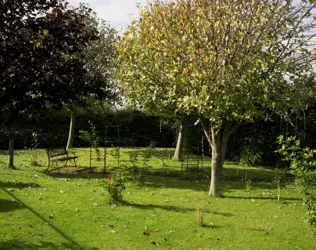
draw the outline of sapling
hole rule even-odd
[[[274,177],[274,183],[276,183],[278,192],[277,198],[279,202],[280,201],[281,191],[281,184],[282,174],[280,170],[278,169],[277,168],[277,172]]]
[[[251,182],[252,182],[250,178],[246,178],[246,189],[248,193],[251,193]]]
[[[197,220],[198,224],[200,227],[204,227],[206,225],[204,219],[203,211],[200,205],[200,202],[198,202],[197,209]]]
[[[98,162],[101,159],[99,147],[98,142],[99,142],[99,138],[96,132],[96,128],[93,122],[89,120],[88,122],[89,124],[89,131],[84,130],[80,130],[79,133],[79,138],[90,144],[90,147],[94,148],[97,158]]]
[[[36,132],[32,132],[32,141],[31,148],[32,152],[31,157],[31,165],[34,166],[38,166],[40,165],[37,160],[38,155],[38,151],[37,149],[39,144],[38,139],[38,134]]]

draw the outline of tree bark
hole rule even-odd
[[[66,148],[68,149],[73,147],[73,143],[75,134],[75,130],[76,116],[75,111],[72,111],[71,114],[70,120],[70,124],[68,138],[67,144]]]
[[[207,139],[209,143],[212,156],[212,167],[211,180],[209,192],[209,196],[221,196],[220,189],[220,182],[222,170],[224,163],[227,148],[227,144],[229,136],[233,130],[230,131],[230,126],[225,124],[220,128],[216,130],[214,128],[208,129],[202,121],[201,122],[202,126]]]
[[[186,128],[185,121],[183,120],[181,120],[181,123],[179,127],[177,142],[176,147],[173,158],[173,160],[179,161],[183,160],[183,147],[185,138]]]
[[[211,181],[210,185],[209,194],[211,196],[219,196],[220,194],[220,184],[219,186],[221,171],[222,167],[220,166],[222,157],[221,154],[221,146],[220,133],[216,134],[213,133],[215,133],[213,129],[212,128],[212,133],[213,141],[211,145],[212,157],[212,166]]]
[[[14,167],[14,133],[15,135],[14,130],[11,130],[9,134],[9,139],[8,156],[8,168],[9,168],[13,169]]]

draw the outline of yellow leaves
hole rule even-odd
[[[204,62],[207,63],[209,62],[209,58],[207,57],[205,57]]]
[[[192,69],[188,69],[187,68],[183,69],[183,74],[190,76],[193,74],[193,70]]]
[[[185,30],[188,32],[190,28],[190,23],[188,21],[187,24],[185,26]]]
[[[220,24],[219,20],[218,22],[217,20],[214,24],[214,29],[215,29],[219,28]]]

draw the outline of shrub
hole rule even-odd
[[[119,172],[112,175],[109,175],[104,181],[103,186],[108,195],[108,203],[111,204],[115,204],[115,203],[123,201],[123,192],[125,189],[125,178],[123,174]]]
[[[316,161],[314,157],[316,150],[308,147],[302,148],[299,140],[294,137],[289,137],[285,140],[283,136],[278,137],[278,142],[281,147],[277,152],[281,155],[283,160],[290,162],[291,173],[295,176],[295,180],[296,184],[303,188],[305,195],[304,201],[308,208],[310,217],[309,221],[310,225],[314,228],[314,233],[316,237],[316,199],[315,195],[316,191]]]

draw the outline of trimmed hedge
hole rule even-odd
[[[76,119],[75,132],[74,147],[88,147],[89,145],[79,138],[79,130],[89,130],[88,120],[91,120],[96,127],[97,132],[100,139],[99,145],[104,147],[105,135],[108,141],[113,141],[107,145],[126,147],[147,147],[151,142],[155,142],[157,147],[172,147],[174,140],[174,130],[169,122],[160,123],[160,118],[148,115],[138,111],[124,111],[119,111],[115,114],[95,114],[87,112],[79,112]],[[39,148],[45,148],[66,146],[68,137],[70,118],[70,114],[65,111],[51,111],[43,114],[30,120],[21,122],[15,140],[15,148],[19,149],[31,147],[32,137],[32,132],[38,133]],[[0,145],[1,149],[7,149],[7,138],[2,129],[2,139]]]

